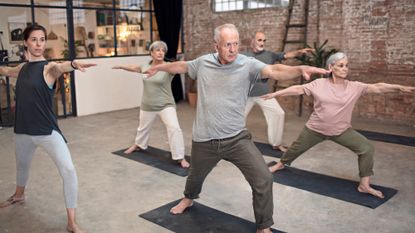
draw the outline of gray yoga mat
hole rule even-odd
[[[169,212],[170,209],[177,204],[181,200],[176,200],[160,207],[139,215],[141,217],[156,224],[176,233],[252,233],[256,231],[256,225],[249,221],[233,215],[228,214],[222,211],[217,210],[202,204],[194,202],[193,206],[188,208],[183,214],[178,215],[174,215]],[[281,232],[273,228],[271,232]]]
[[[123,153],[124,149],[113,152],[112,153],[119,156],[132,160],[154,167],[174,174],[184,177],[188,175],[188,169],[181,167],[178,162],[171,159],[171,152],[149,146],[146,150],[142,150],[136,151],[128,155]],[[190,157],[185,155],[186,160],[190,163]]]
[[[382,199],[368,194],[358,192],[357,189],[359,182],[345,179],[312,172],[298,169],[296,168],[287,166],[282,170],[273,173],[274,182],[307,191],[318,194],[352,203],[368,207],[374,209],[385,203],[399,191],[395,189],[377,185],[372,185],[372,187],[381,191],[386,196]],[[276,164],[274,163],[270,163],[269,165]]]

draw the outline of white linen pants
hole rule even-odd
[[[270,99],[266,100],[259,97],[248,97],[248,99],[245,110],[245,119],[255,104],[259,105],[265,117],[268,129],[267,128],[268,136],[268,141],[270,145],[274,146],[278,146],[282,144],[282,140],[284,127],[285,113],[275,98]]]
[[[174,107],[168,107],[160,111],[146,111],[140,110],[140,119],[139,126],[137,130],[137,134],[135,140],[135,144],[141,148],[145,150],[148,146],[148,142],[150,135],[151,128],[157,116],[159,116],[166,127],[167,131],[169,144],[172,155],[173,160],[180,160],[184,158],[185,149],[184,144],[183,134],[178,121],[176,110]]]

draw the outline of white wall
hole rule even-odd
[[[118,110],[132,108],[140,106],[143,86],[140,74],[119,70],[114,70],[110,67],[117,65],[122,65],[141,64],[150,60],[150,56],[135,56],[133,57],[103,58],[89,59],[82,59],[81,62],[96,63],[98,66],[89,68],[86,72],[75,71],[75,80],[77,111],[77,115],[80,116]]]

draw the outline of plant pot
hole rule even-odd
[[[196,107],[197,103],[197,93],[195,92],[188,92],[187,94],[187,98],[189,103],[192,107]]]

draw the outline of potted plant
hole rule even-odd
[[[313,46],[314,51],[310,53],[306,54],[303,54],[302,56],[295,58],[298,60],[304,65],[314,66],[317,67],[322,68],[326,68],[326,62],[329,56],[339,51],[338,49],[332,48],[327,48],[328,39],[327,39],[320,45],[318,45],[316,41],[315,43],[314,41]],[[323,76],[317,75],[312,75],[310,82],[311,81],[315,79]],[[311,48],[311,46],[307,44],[305,44],[306,49],[307,48]]]
[[[68,60],[69,58],[69,54],[68,41],[62,37],[59,38],[63,41],[63,47],[65,48],[61,51],[61,55],[62,55],[64,59]],[[81,52],[83,51],[78,48],[80,46],[80,42],[79,41],[75,41],[75,56],[79,55],[77,54]]]

